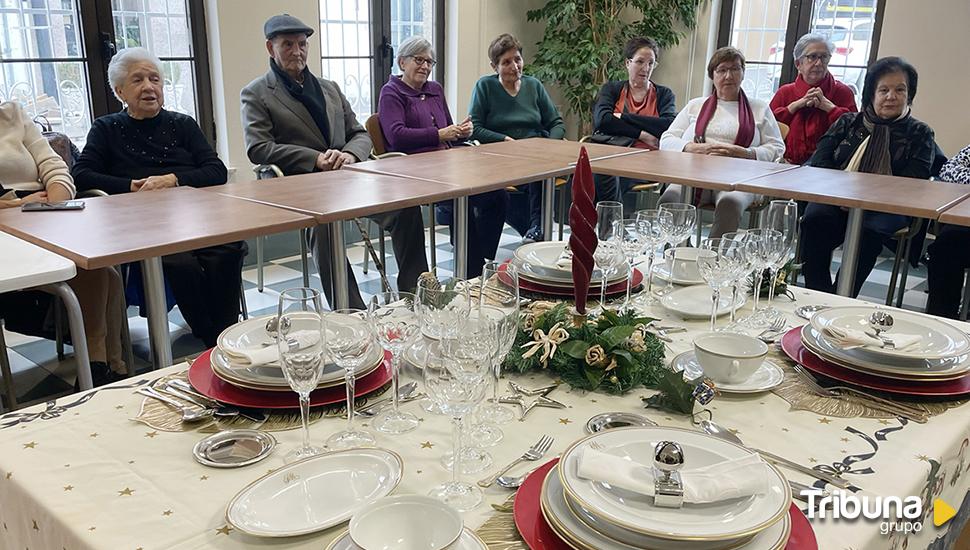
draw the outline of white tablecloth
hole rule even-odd
[[[0,544],[3,548],[68,549],[300,548],[321,550],[341,528],[294,539],[256,539],[227,527],[224,515],[227,501],[247,483],[282,465],[282,453],[299,442],[299,431],[276,432],[281,447],[263,462],[241,469],[221,470],[204,467],[193,460],[190,448],[203,436],[194,432],[171,433],[154,431],[129,419],[137,414],[142,400],[130,387],[185,368],[185,364],[0,417]],[[814,521],[821,550],[946,548],[939,539],[954,525],[953,540],[970,514],[970,405],[952,409],[922,425],[891,420],[823,417],[807,411],[790,411],[787,402],[770,393],[751,396],[722,396],[710,405],[716,421],[737,430],[745,442],[808,465],[846,463],[853,467],[845,477],[860,485],[868,495],[924,495],[928,517],[921,532],[907,537],[882,535],[876,522]],[[586,419],[601,411],[645,412],[639,399],[652,393],[644,388],[619,397],[570,391],[564,386],[550,395],[570,405],[564,410],[538,408],[523,421],[504,425],[505,441],[490,450],[497,466],[517,457],[543,433],[556,438],[549,456],[554,456],[582,436]],[[405,474],[397,493],[423,493],[450,475],[439,463],[440,455],[450,449],[449,422],[444,418],[421,413],[424,420],[417,431],[399,436],[378,435],[378,443],[399,453],[405,460]],[[495,487],[486,490],[486,503],[465,515],[466,526],[478,527],[494,512],[487,503],[502,503],[509,491]],[[961,512],[940,530],[932,526],[931,496],[942,498]],[[706,329],[705,321],[691,321],[689,333],[676,335],[667,359],[689,348],[692,336]],[[795,289],[798,305],[808,303],[847,304],[852,300]],[[317,444],[345,425],[340,419],[323,419],[310,429]],[[663,425],[689,427],[687,418],[647,411],[647,415]],[[544,374],[515,377],[523,385],[537,387],[551,381]],[[812,478],[782,469],[792,479],[812,484]],[[790,312],[794,306],[781,298],[778,307]],[[669,319],[676,319],[658,308],[648,312]]]

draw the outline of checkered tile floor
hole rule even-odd
[[[76,370],[69,346],[65,360],[58,360],[54,342],[4,331],[18,403],[34,403],[73,391]],[[302,285],[297,234],[283,234],[268,237],[265,245],[264,288],[261,293],[257,288],[257,271],[255,267],[255,247],[250,242],[250,254],[243,272],[246,300],[250,316],[266,315],[275,311],[280,290]],[[362,243],[348,245],[347,253],[364,299],[381,290],[380,277],[372,265],[365,275],[363,269],[366,250]],[[173,356],[179,358],[198,353],[204,348],[200,340],[193,338],[177,308],[170,312],[169,321],[173,343]],[[893,261],[887,250],[863,287],[861,298],[876,303],[884,302]],[[148,369],[149,346],[146,320],[137,316],[137,309],[129,308],[129,321],[136,361],[136,370],[140,372]],[[926,300],[926,267],[921,265],[918,269],[909,271],[904,308],[922,311]],[[436,231],[436,249],[438,273],[443,276],[451,275],[453,268],[453,253],[447,226],[437,226]],[[498,254],[500,260],[508,259],[520,244],[520,236],[506,225]],[[387,269],[390,282],[395,283],[397,268],[393,258],[389,256]],[[320,289],[320,283],[311,262],[311,286]],[[839,259],[838,252],[832,269],[837,269]],[[391,245],[388,237],[386,249],[390,251]]]

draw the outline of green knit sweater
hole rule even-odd
[[[523,75],[519,92],[514,98],[504,89],[497,75],[488,75],[479,79],[473,91],[469,112],[474,128],[471,138],[484,143],[503,141],[507,135],[515,140],[533,137],[546,137],[556,139],[563,139],[565,132],[565,127],[561,116],[539,79]]]

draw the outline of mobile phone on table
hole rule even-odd
[[[48,211],[71,210],[83,210],[85,207],[85,202],[81,200],[67,200],[69,201],[55,202],[33,202],[22,205],[22,211]]]

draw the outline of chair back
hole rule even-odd
[[[387,147],[380,124],[378,114],[376,113],[369,116],[365,123],[365,127],[373,144],[373,153],[377,156],[385,154],[387,151]]]
[[[778,124],[783,141],[787,139],[787,136],[790,130],[790,128],[787,124],[779,122],[776,124]]]

